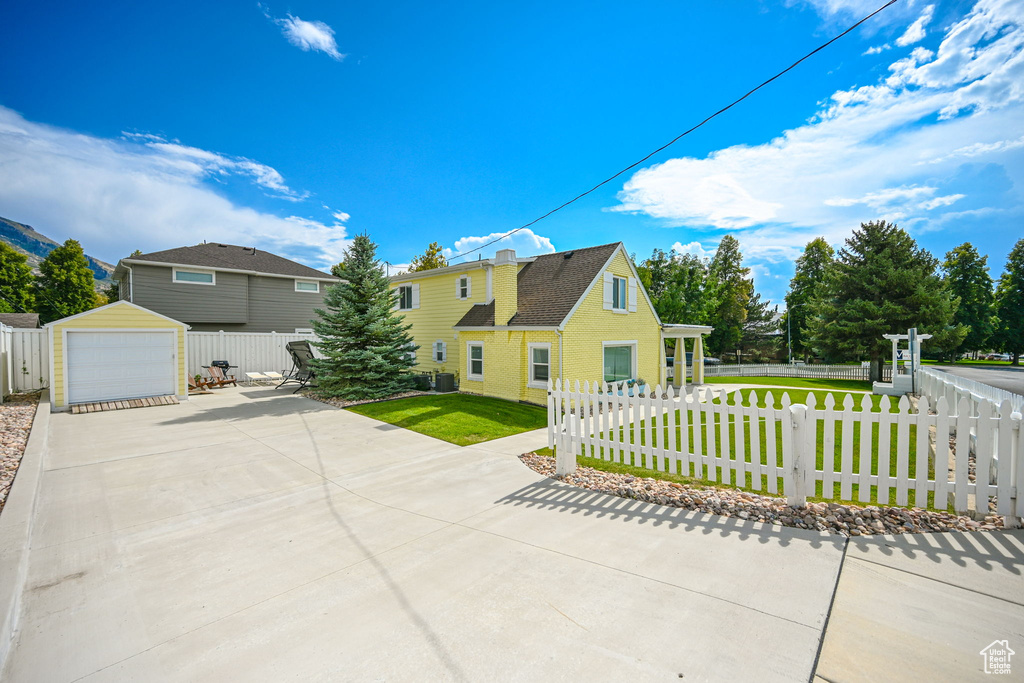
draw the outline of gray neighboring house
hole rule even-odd
[[[257,332],[295,333],[312,331],[311,320],[316,317],[315,308],[322,307],[326,287],[340,281],[336,277],[271,253],[252,248],[216,243],[203,244],[131,256],[119,261],[112,277],[118,284],[119,300],[128,301],[189,325],[196,331]]]

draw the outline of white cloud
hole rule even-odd
[[[337,211],[332,213],[332,215],[338,223],[343,223],[347,222],[350,218],[350,214],[341,211]]]
[[[678,241],[672,245],[671,249],[678,254],[690,254],[700,259],[711,258],[717,249],[706,250],[700,242],[694,241],[684,245]]]
[[[263,5],[257,4],[263,11],[265,16],[279,26],[289,43],[305,51],[319,51],[338,61],[343,60],[347,55],[339,52],[335,38],[335,31],[327,24],[321,21],[306,21],[289,13],[285,18],[274,18]]]
[[[925,27],[931,22],[934,11],[934,5],[927,5],[922,13],[907,29],[902,35],[895,40],[897,46],[904,47],[916,43],[923,39],[926,35]]]
[[[497,250],[510,248],[516,251],[517,256],[530,256],[556,252],[556,250],[550,239],[535,233],[527,228],[515,233],[466,256],[464,260],[475,260],[479,258],[491,258]],[[505,233],[497,232],[488,235],[462,237],[455,241],[454,249],[444,248],[444,255],[449,259],[456,255],[478,247],[501,237]]]
[[[0,105],[0,215],[32,225],[55,239],[75,238],[82,242],[88,253],[113,262],[137,248],[148,251],[199,243],[208,240],[258,247],[321,267],[337,262],[350,242],[344,225],[298,216],[282,217],[232,203],[206,184],[229,175],[242,176],[277,195],[294,199],[305,196],[290,189],[276,170],[248,159],[221,155],[143,133],[128,134],[119,139],[100,138],[28,121],[17,113]]]
[[[891,45],[887,43],[876,46],[870,47],[861,54],[866,55],[873,55],[882,53],[884,51],[891,49]]]
[[[1017,142],[1024,134],[1024,4],[1010,0],[980,0],[968,15],[948,28],[936,53],[917,47],[910,56],[893,64],[892,75],[879,82],[834,93],[827,104],[808,122],[760,145],[739,145],[715,151],[703,158],[682,157],[642,169],[625,183],[613,210],[641,213],[662,219],[667,226],[703,227],[711,231],[741,230],[744,253],[773,248],[799,248],[820,234],[836,245],[861,221],[882,218],[927,230],[929,222],[941,219],[942,208],[984,192],[988,188],[958,184],[959,157],[971,155],[983,162],[988,154],[1003,154],[1021,147]],[[1024,186],[1024,166],[1019,157],[1004,166],[1012,185]]]

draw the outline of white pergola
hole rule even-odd
[[[701,325],[661,324],[661,366],[659,382],[662,387],[667,386],[667,358],[665,352],[665,340],[670,339],[676,340],[674,355],[674,374],[672,382],[673,387],[678,389],[685,385],[686,366],[685,347],[687,339],[693,339],[693,384],[702,384],[704,380],[704,360],[702,336],[712,332],[714,327]]]

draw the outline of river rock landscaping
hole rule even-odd
[[[3,509],[26,447],[33,422],[39,398],[38,394],[10,395],[0,406],[0,512]]]
[[[528,452],[519,457],[528,467],[545,476],[578,487],[640,501],[777,525],[822,531],[845,536],[962,531],[992,531],[1003,527],[1003,516],[989,514],[980,521],[968,517],[917,508],[910,508],[850,505],[809,501],[806,507],[791,508],[783,498],[754,494],[743,491],[705,486],[695,486],[624,474],[610,473],[579,465],[571,475],[555,476],[555,458]]]

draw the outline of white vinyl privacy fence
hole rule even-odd
[[[1017,525],[1024,508],[1016,492],[1024,490],[1024,445],[1020,416],[1007,401],[999,406],[985,401],[974,414],[966,397],[953,406],[944,395],[934,406],[923,397],[914,411],[905,396],[894,406],[888,397],[847,396],[839,406],[830,394],[820,407],[811,393],[806,404],[794,404],[784,392],[778,402],[770,391],[761,404],[724,391],[675,396],[671,387],[630,395],[628,390],[606,384],[549,382],[548,411],[549,444],[556,448],[556,470],[561,475],[575,470],[577,456],[597,458],[787,497],[790,505],[803,506],[809,496],[879,505],[912,505],[946,510],[951,504],[957,512],[988,513],[991,499],[1010,525]],[[959,437],[951,448],[949,434]]]
[[[257,372],[272,371],[284,373],[292,368],[292,360],[285,346],[288,342],[303,340],[313,342],[317,339],[314,334],[249,333],[207,332],[191,332],[187,332],[188,355],[188,371],[190,375],[205,374],[204,368],[216,360],[225,360],[238,367],[230,373],[243,380],[246,372]],[[313,347],[313,354],[318,356],[317,350]]]
[[[976,414],[978,405],[986,400],[998,404],[1008,400],[1015,412],[1024,412],[1024,395],[1014,393],[975,381],[959,377],[937,369],[921,367],[918,374],[918,389],[922,396],[926,396],[933,402],[944,396],[950,404],[957,402],[962,398],[968,399],[972,405],[972,414]]]
[[[705,364],[705,377],[721,376],[780,377],[863,380],[870,380],[870,367],[856,365],[839,365],[817,364],[813,365],[797,364]],[[892,365],[884,364],[882,370],[882,381],[891,381]]]
[[[50,361],[48,334],[46,330],[13,328],[0,325],[0,395],[33,391],[47,387]]]

